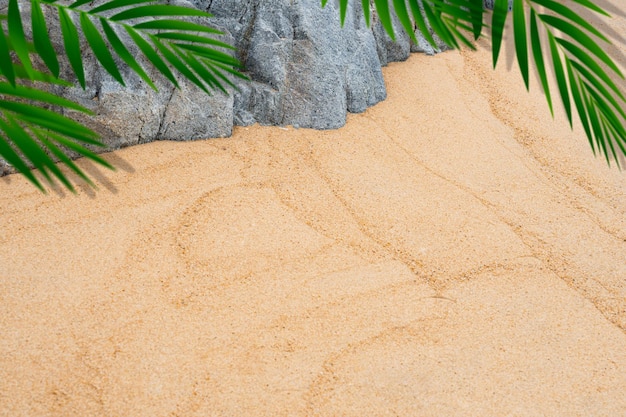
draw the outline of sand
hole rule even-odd
[[[594,157],[580,127],[572,131],[559,111],[553,121],[535,82],[528,95],[514,67],[504,62],[494,74],[487,51],[418,56],[384,69],[390,98],[360,115],[351,115],[345,128],[329,131],[254,126],[236,129],[232,138],[188,143],[158,142],[106,154],[119,170],[105,173],[80,162],[100,179],[97,193],[81,186],[77,197],[59,190],[43,195],[16,174],[0,179],[0,416],[575,416],[626,416],[626,174]]]

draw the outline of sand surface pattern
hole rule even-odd
[[[347,127],[333,132],[259,127],[238,128],[232,138],[184,143],[152,143],[107,154],[119,171],[100,174],[100,190],[94,194],[83,188],[77,196],[42,195],[18,175],[0,179],[0,416],[492,416],[626,416],[626,175],[594,158],[581,127],[572,132],[560,113],[554,122],[535,84],[528,95],[515,69],[491,71],[489,54],[484,51],[418,56],[385,69],[390,98],[361,115],[350,115]]]

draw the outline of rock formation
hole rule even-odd
[[[224,41],[237,47],[236,54],[243,64],[250,81],[236,80],[238,90],[228,95],[217,93],[207,95],[187,81],[181,81],[179,89],[173,88],[154,70],[148,72],[159,88],[158,93],[152,90],[128,69],[122,72],[127,85],[123,87],[105,72],[85,45],[84,65],[88,84],[86,88],[54,88],[56,93],[76,101],[93,110],[97,116],[89,118],[73,115],[99,133],[110,149],[157,140],[188,140],[230,136],[233,125],[265,124],[324,129],[341,127],[345,122],[347,112],[360,112],[384,99],[386,94],[381,68],[389,62],[407,59],[411,51],[436,52],[418,32],[419,45],[413,45],[396,21],[396,42],[391,41],[374,13],[371,28],[366,26],[359,1],[351,1],[344,27],[340,26],[338,5],[332,1],[323,9],[319,0],[193,0],[191,4],[214,15],[207,23],[223,31]],[[49,27],[54,43],[62,45],[60,28],[50,18]],[[64,76],[73,79],[67,67]],[[179,0],[177,4],[189,4]]]
[[[410,38],[396,24],[396,43],[391,40],[374,14],[372,27],[366,27],[359,2],[351,2],[344,27],[340,26],[338,6],[332,2],[322,9],[319,0],[194,0],[193,5],[214,15],[208,22],[225,33],[224,40],[237,48],[237,55],[251,81],[236,80],[239,91],[233,91],[229,96],[219,93],[209,96],[187,82],[182,82],[180,91],[162,82],[159,93],[154,92],[135,76],[128,74],[128,78],[133,80],[127,88],[121,87],[97,65],[93,65],[93,83],[86,95],[75,89],[65,95],[83,102],[89,97],[97,114],[95,128],[100,132],[108,145],[116,147],[155,140],[185,140],[230,136],[233,125],[249,125],[255,123],[324,129],[341,127],[345,122],[347,112],[360,112],[384,99],[386,94],[381,68],[389,62],[408,59],[411,49]],[[425,41],[421,46],[425,52],[434,53]],[[419,45],[414,45],[412,50],[419,50]]]

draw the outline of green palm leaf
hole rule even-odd
[[[345,22],[345,20],[347,12],[348,0],[340,0],[340,19],[342,27]]]
[[[0,28],[0,155],[38,187],[44,189],[36,176],[28,170],[28,162],[41,170],[42,175],[51,183],[55,178],[71,190],[71,185],[53,162],[53,156],[65,163],[71,170],[89,182],[87,178],[67,155],[68,149],[110,168],[108,163],[84,145],[100,145],[94,132],[70,119],[44,107],[49,106],[83,112],[87,110],[72,102],[42,91],[21,86],[22,80],[64,84],[68,82],[58,79],[59,67],[58,52],[50,41],[44,8],[57,8],[63,39],[64,52],[79,83],[84,88],[86,83],[82,60],[81,43],[83,38],[105,70],[124,85],[119,66],[122,62],[155,90],[155,85],[139,63],[138,57],[153,66],[177,87],[177,75],[187,79],[206,92],[216,89],[226,92],[224,85],[235,87],[230,77],[247,78],[239,72],[240,63],[227,52],[231,47],[215,37],[222,34],[214,28],[185,20],[189,17],[211,17],[208,13],[185,7],[161,4],[159,0],[110,0],[92,8],[90,0],[78,0],[68,5],[54,0],[31,0],[32,41],[26,38],[17,0],[9,0],[8,14],[0,17]],[[617,164],[619,155],[626,155],[625,102],[624,95],[612,76],[624,77],[599,42],[609,42],[605,36],[573,9],[555,0],[513,0],[513,32],[518,63],[525,85],[529,85],[529,46],[549,108],[552,113],[552,102],[540,32],[545,32],[558,91],[571,126],[574,105],[594,153],[601,152],[610,163],[611,157]],[[415,43],[414,29],[420,30],[428,42],[436,46],[430,29],[451,47],[474,46],[468,35],[478,40],[487,26],[484,20],[483,0],[374,0],[373,4],[384,29],[394,40],[393,17],[397,19]],[[496,0],[491,22],[493,62],[495,67],[499,56],[508,12],[508,0]],[[609,16],[600,6],[589,0],[573,0],[577,5],[588,11]],[[350,0],[339,0],[340,22],[345,22]],[[51,73],[33,68],[31,55],[38,55]],[[366,22],[370,24],[370,0],[360,0]],[[129,51],[133,43],[139,54]]]
[[[224,72],[228,72],[232,70],[230,70],[222,64],[217,63],[213,62],[205,62],[206,66],[219,78],[225,83],[234,89],[237,89],[236,85],[231,82],[224,74]]]
[[[115,168],[109,163],[104,159],[94,152],[67,137],[48,131],[43,131],[40,129],[35,130],[38,134],[45,133],[50,138],[56,142],[74,151],[80,155],[85,157],[107,168],[114,170]]]
[[[6,132],[13,140],[13,142],[26,157],[31,161],[34,166],[40,167],[40,171],[49,183],[53,183],[52,179],[48,171],[54,175],[67,187],[72,189],[71,185],[52,159],[47,155],[41,147],[21,125],[17,121],[11,114],[5,114],[6,121],[0,118],[0,129]]]
[[[0,155],[10,164],[28,179],[33,184],[43,192],[45,192],[45,190],[37,178],[33,173],[22,157],[10,146],[11,140],[7,139],[2,133],[4,132],[0,128]]]
[[[191,67],[191,61],[183,60],[173,52],[174,46],[185,49],[198,57],[206,58],[226,65],[234,71],[222,71],[230,74],[240,68],[240,63],[230,55],[223,53],[218,49],[233,49],[230,45],[212,37],[222,33],[207,26],[182,20],[188,17],[210,17],[210,14],[193,8],[161,4],[156,0],[111,0],[90,9],[86,7],[90,2],[82,0],[76,1],[68,6],[50,0],[45,3],[58,8],[60,17],[67,57],[80,83],[84,87],[84,73],[80,52],[80,40],[78,30],[71,17],[78,16],[81,30],[89,46],[100,63],[119,83],[124,84],[116,58],[122,61],[141,78],[154,88],[154,84],[120,37],[119,33],[126,32],[149,63],[161,72],[169,81],[178,86],[174,71],[206,91],[217,86],[214,81],[199,74]],[[193,48],[199,45],[206,45],[201,48]]]
[[[91,0],[78,0],[68,5],[54,0],[31,0],[32,45],[26,37],[17,0],[9,0],[9,9],[6,18],[7,31],[1,26],[0,49],[0,156],[21,172],[38,187],[43,189],[41,183],[28,169],[28,165],[41,169],[41,173],[50,183],[55,178],[68,188],[74,189],[53,161],[53,157],[62,162],[83,179],[88,179],[66,154],[68,150],[108,167],[108,163],[82,144],[101,146],[96,134],[82,125],[43,106],[52,106],[83,112],[88,111],[70,101],[40,90],[19,86],[18,81],[38,81],[66,85],[67,81],[57,78],[60,72],[58,54],[50,40],[44,7],[57,9],[65,55],[76,78],[82,87],[86,86],[81,45],[83,38],[104,69],[121,84],[125,83],[120,71],[119,62],[123,63],[156,91],[156,86],[136,57],[141,55],[178,88],[177,73],[205,91],[216,89],[228,93],[224,85],[235,87],[229,76],[247,78],[239,72],[240,62],[221,50],[233,50],[231,46],[214,37],[223,34],[214,28],[184,20],[189,17],[211,17],[208,13],[191,8],[161,4],[159,0],[113,0],[91,7]],[[32,67],[31,54],[38,55],[51,73],[44,73]],[[130,53],[129,42],[135,45],[140,54]],[[129,34],[130,38],[121,38],[121,33]],[[16,60],[10,59],[14,52]]]
[[[34,105],[4,100],[0,100],[0,108],[5,114],[12,113],[20,120],[26,122],[35,124],[53,131],[73,138],[78,141],[103,146],[96,139],[96,134],[89,129],[78,123],[66,117]]]
[[[422,34],[426,40],[433,48],[437,47],[436,43],[430,33],[429,27],[427,25],[425,15],[423,8],[418,0],[408,0],[414,21],[417,28]]]
[[[595,136],[596,143],[602,154],[606,156],[607,163],[610,163],[608,156],[606,140],[600,117],[599,117],[595,103],[592,97],[588,94],[583,93],[583,97],[584,97],[588,115],[591,123],[592,129],[592,135]]]
[[[149,3],[154,0],[113,0],[92,9],[90,11],[91,14],[98,14],[106,11],[113,10],[119,8],[124,8],[143,3]]]
[[[140,49],[153,65],[169,80],[178,88],[178,83],[174,75],[164,61],[150,45],[134,28],[127,26],[126,29],[128,33]]]
[[[178,33],[182,33],[183,31],[200,32],[218,35],[224,34],[222,32],[213,28],[195,23],[178,20],[160,19],[158,20],[151,20],[133,25],[133,27],[138,30],[150,29],[157,30],[169,30],[178,31]]]
[[[512,0],[513,31],[516,56],[525,86],[529,88],[529,47],[550,112],[554,115],[551,93],[542,44],[540,30],[545,31],[550,60],[556,80],[556,88],[561,98],[568,121],[573,126],[572,100],[594,153],[599,151],[609,160],[610,155],[616,163],[618,151],[626,156],[626,129],[624,125],[626,118],[624,93],[614,81],[613,75],[624,78],[620,70],[597,41],[609,43],[608,38],[597,28],[568,6],[554,0]],[[462,45],[474,47],[465,35],[470,32],[476,40],[483,35],[482,30],[487,26],[484,22],[483,0],[407,0],[410,7],[412,21],[407,21],[407,10],[402,0],[379,0],[374,2],[381,23],[390,36],[394,38],[390,4],[404,29],[410,35],[414,28],[419,29],[434,47],[434,42],[429,35],[429,26],[449,47],[458,48]],[[509,0],[495,0],[494,9],[491,16],[492,58],[495,68],[500,53],[508,12]],[[607,12],[591,0],[573,0],[588,11],[608,16]]]
[[[77,0],[69,6],[69,8],[74,9],[91,2],[93,0]],[[54,3],[58,0],[53,0],[55,1],[51,1],[50,3]]]
[[[577,73],[578,78],[584,78],[588,84],[594,88],[604,99],[606,101],[617,111],[622,118],[626,119],[626,111],[624,111],[623,106],[619,104],[617,100],[607,89],[604,84],[586,68],[578,62],[574,61],[567,62],[570,64]]]
[[[563,65],[555,39],[556,38],[549,33],[548,39],[556,78],[558,87],[566,114],[571,128],[572,124],[572,115],[568,89],[567,80],[563,69]]]
[[[188,62],[192,69],[204,79],[211,88],[220,89],[225,93],[226,91],[216,78],[211,71],[209,71],[201,61],[197,59],[195,55],[191,53],[186,53],[179,48],[175,46],[173,47],[178,55],[182,55],[184,54],[186,62]]]
[[[600,14],[602,14],[608,17],[610,16],[607,12],[600,7],[596,5],[592,2],[588,0],[572,0],[575,2],[591,10]]]
[[[535,62],[540,79],[541,85],[547,101],[551,114],[554,115],[549,85],[545,67],[540,37],[538,29],[536,12],[531,9],[530,16],[530,32],[533,58]]]
[[[15,85],[15,75],[14,66],[11,61],[10,51],[8,45],[7,38],[4,30],[0,25],[0,75],[4,76],[12,85]]]
[[[96,27],[91,21],[87,13],[81,13],[80,18],[81,26],[88,42],[98,60],[107,71],[111,75],[122,85],[125,85],[124,81],[110,52],[104,40],[98,31]]]
[[[389,4],[387,0],[374,0],[375,6],[379,16],[381,22],[383,26],[393,41],[395,39],[395,35],[391,18],[390,9]]]
[[[31,7],[33,40],[36,51],[41,57],[45,64],[55,77],[59,77],[59,62],[48,33],[48,31],[39,0],[31,0]]]
[[[414,25],[410,18],[409,13],[405,0],[393,0],[393,4],[395,12],[406,33],[410,36],[413,42],[417,43],[414,30]]]
[[[58,9],[64,43],[65,51],[71,66],[83,90],[86,86],[85,81],[84,70],[82,62],[80,43],[78,32],[76,27],[71,18],[67,9],[63,8]]]
[[[174,32],[168,31],[170,32],[162,32],[154,34],[157,38],[162,39],[184,41],[192,43],[196,43],[215,46],[221,48],[234,50],[235,48],[232,46],[223,42],[214,39],[188,33]]]
[[[508,0],[495,0],[494,9],[492,19],[492,59],[494,68],[496,67],[502,43],[504,28],[506,22],[508,6]]]
[[[568,19],[604,41],[609,43],[609,41],[604,35],[588,22],[578,14],[569,8],[558,2],[551,0],[533,0],[533,2],[538,4]]]
[[[617,74],[622,78],[624,77],[617,66],[598,44],[588,35],[582,30],[565,20],[560,18],[545,14],[541,14],[540,17],[543,22],[561,31],[565,34],[574,39],[598,57]]]
[[[575,58],[584,64],[609,86],[622,100],[624,100],[624,96],[617,86],[603,68],[579,47],[573,43],[562,38],[555,38],[557,42]]]
[[[595,146],[593,140],[593,134],[592,134],[589,122],[588,110],[583,100],[582,94],[579,85],[579,80],[575,76],[571,64],[568,64],[567,67],[568,76],[571,81],[571,91],[574,102],[582,124],[590,144],[595,155],[596,153]]]
[[[4,96],[9,96],[31,100],[39,101],[49,105],[67,108],[87,114],[92,114],[89,110],[69,100],[50,93],[44,92],[37,89],[18,85],[14,87],[4,82],[0,82],[0,93]]]
[[[155,36],[152,36],[151,39],[153,43],[170,64],[175,68],[187,78],[200,88],[208,93],[208,91],[203,84],[188,67],[188,65],[182,62],[178,56],[174,53],[163,43]]]
[[[154,18],[160,16],[176,16],[211,17],[211,14],[194,9],[182,6],[164,5],[156,4],[158,5],[150,5],[137,7],[128,9],[115,15],[110,18],[113,21],[121,21],[142,18]]]
[[[459,45],[455,38],[451,35],[450,31],[446,28],[445,23],[446,23],[442,18],[441,13],[435,9],[434,5],[427,2],[421,2],[427,19],[430,26],[437,35],[448,45],[454,48],[459,48]]]
[[[18,63],[14,64],[12,69],[14,73],[15,78],[19,80],[30,81],[37,81],[49,84],[58,85],[67,87],[71,87],[73,84],[68,81],[55,77],[48,72],[44,72],[40,71],[34,69],[28,74],[22,65]]]
[[[66,154],[64,151],[51,140],[49,138],[44,131],[38,129],[34,129],[34,132],[37,138],[44,146],[46,148],[51,151],[51,153],[72,170],[88,184],[92,186],[96,186],[95,185],[92,180],[82,171],[78,167]],[[62,177],[61,181],[71,190],[74,190],[73,185],[68,181]]]
[[[32,73],[32,65],[29,54],[29,50],[25,36],[17,0],[9,0],[8,19],[8,31],[9,37],[12,47],[28,74]]]
[[[64,153],[54,142],[61,144],[68,149],[72,149],[82,156],[90,157],[92,152],[78,144],[82,143],[98,146],[103,146],[97,139],[97,135],[89,129],[78,123],[53,111],[42,108],[42,105],[54,106],[89,114],[88,110],[69,100],[32,88],[18,85],[14,87],[8,83],[0,83],[0,119],[0,155],[21,172],[36,186],[43,191],[44,189],[37,177],[30,171],[26,161],[39,170],[46,180],[52,185],[54,178],[58,179],[64,186],[73,191],[73,186],[49,155],[48,151],[67,164],[69,158],[60,156],[59,152]],[[97,161],[110,168],[110,165],[99,157]],[[14,101],[24,99],[37,104]],[[72,170],[76,170],[74,164],[68,164]],[[77,146],[67,147],[68,142]]]
[[[527,38],[527,34],[525,18],[524,0],[513,0],[513,21],[515,48],[519,67],[523,77],[526,88],[529,89],[529,74],[528,61]]]
[[[472,22],[472,32],[474,36],[474,40],[477,40],[481,36],[483,27],[484,26],[483,21],[484,7],[483,9],[482,4],[478,5],[476,2],[472,2],[470,10]]]
[[[132,55],[106,20],[102,19],[100,21],[109,42],[112,46],[117,55],[156,92],[157,88],[141,66],[140,66]]]

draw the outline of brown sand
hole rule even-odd
[[[121,170],[100,175],[101,189],[93,196],[84,188],[77,196],[42,195],[17,175],[0,180],[0,416],[443,416],[626,415],[626,176],[593,156],[581,128],[572,133],[560,114],[554,122],[537,87],[527,95],[517,73],[503,66],[494,75],[487,52],[419,56],[385,69],[390,98],[362,115],[352,115],[346,128],[328,132],[260,127],[238,128],[232,138],[185,143],[152,143],[107,155]]]

